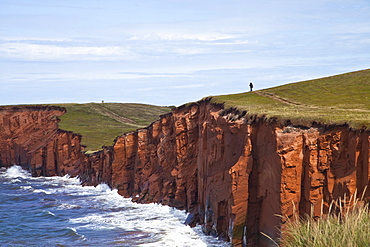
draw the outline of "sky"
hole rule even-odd
[[[246,92],[251,81],[255,90],[262,89],[295,82],[370,68],[370,0],[276,0],[272,1],[228,0],[77,0],[0,0],[0,105],[27,104],[106,102],[142,103],[167,106],[196,101],[208,96]]]

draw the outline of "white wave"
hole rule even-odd
[[[49,190],[39,189],[34,189],[33,192],[36,193],[53,194],[51,193],[53,192]]]
[[[207,243],[200,239],[198,235],[188,226],[184,226],[180,227],[174,227],[168,230],[167,230],[165,234],[161,240],[154,243],[150,243],[140,244],[139,246],[147,247],[164,246],[174,246],[178,247],[191,246],[207,247]]]
[[[192,228],[193,230],[202,241],[207,243],[207,246],[211,246],[226,247],[230,247],[231,245],[231,243],[223,241],[221,241],[214,237],[209,235],[205,235],[202,230],[202,226],[200,225],[195,226],[197,227]]]
[[[32,191],[35,189],[31,186],[21,186],[20,189],[23,190],[32,190]]]
[[[108,193],[112,191],[112,189],[106,184],[98,184],[100,185],[96,186],[96,190],[103,192],[108,192]]]
[[[48,214],[54,216],[56,215],[50,211],[46,211],[47,213]]]
[[[63,203],[57,206],[59,210],[60,209],[78,209],[82,207],[78,205],[76,205]]]
[[[26,171],[19,166],[18,166],[15,165],[9,168],[8,168],[4,174],[5,177],[10,178],[29,178],[31,177],[30,173]]]
[[[15,179],[11,179],[9,183],[8,181],[8,184],[18,183],[22,183],[22,181],[17,178]]]
[[[58,205],[54,205],[59,209],[66,209],[77,210],[85,207],[94,209],[92,213],[73,216],[69,220],[72,231],[76,233],[81,229],[122,229],[122,232],[133,232],[133,234],[143,235],[141,243],[136,243],[136,246],[150,247],[159,246],[169,247],[176,246],[231,246],[227,243],[224,243],[213,238],[205,236],[201,231],[201,227],[191,228],[183,223],[188,215],[185,212],[166,206],[153,203],[149,204],[138,204],[134,203],[128,198],[124,198],[117,193],[117,190],[111,190],[107,184],[101,184],[95,187],[91,186],[81,186],[79,178],[59,177],[48,177],[33,178],[19,167],[13,167],[6,170],[3,174],[13,180],[21,178],[27,178],[32,186],[24,185],[20,188],[23,190],[29,190],[34,193],[55,194],[62,194],[71,198],[66,201],[58,201]],[[118,242],[127,240],[127,236],[123,234],[121,239],[116,239]],[[47,211],[48,214],[55,216],[51,211]],[[37,187],[44,184],[48,187]],[[80,234],[82,239],[86,238]]]
[[[61,188],[57,189],[57,192],[60,193],[74,193],[81,196],[98,196],[102,193],[104,193],[100,188],[96,188],[91,186],[84,186],[84,187],[78,184],[71,184],[67,185],[64,185],[63,188]]]
[[[76,224],[82,224],[84,225],[77,227],[79,228],[100,229],[113,229],[119,227],[123,221],[122,220],[122,219],[107,218],[103,215],[99,214],[93,214],[85,216],[84,216],[80,218],[72,219],[70,219],[70,222]]]
[[[131,199],[121,197],[116,190],[111,190],[103,185],[105,189],[99,188],[89,188],[97,192],[95,199],[102,209],[102,212],[87,215],[69,220],[77,229],[81,228],[98,229],[121,229],[125,231],[138,231],[143,232],[155,237],[155,241],[149,241],[153,243],[144,243],[138,246],[152,247],[150,246],[207,246],[211,241],[213,246],[230,246],[229,243],[223,242],[203,234],[200,227],[195,229],[188,226],[183,223],[188,215],[184,212],[170,207],[152,203],[150,204],[137,204],[132,202]]]
[[[79,234],[75,228],[71,227],[67,227],[67,229],[71,230],[72,232],[78,236],[79,236],[79,239],[84,240],[86,240],[85,236],[81,234]]]
[[[50,184],[51,181],[52,183],[53,184],[59,186],[62,184],[73,184],[80,185],[80,179],[76,177],[72,178],[68,175],[64,175],[66,176],[62,176],[44,177],[33,177],[30,179],[39,180],[44,180],[45,185],[46,184]]]
[[[70,227],[66,228],[69,229],[76,233],[77,233],[77,230],[74,228]]]

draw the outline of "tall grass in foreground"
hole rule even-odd
[[[284,238],[281,243],[281,246],[303,246],[324,247],[328,246],[332,247],[341,246],[370,246],[370,214],[369,205],[356,199],[349,207],[345,207],[339,201],[339,205],[335,202],[331,204],[329,211],[336,211],[340,213],[331,213],[317,220],[307,216],[299,220],[293,221],[289,221],[284,232]],[[334,207],[337,210],[333,210]]]

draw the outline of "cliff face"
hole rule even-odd
[[[289,217],[299,214],[309,214],[315,217],[327,212],[330,201],[356,194],[361,195],[369,180],[369,133],[349,129],[345,126],[285,127],[272,120],[246,116],[235,110],[224,110],[221,106],[203,102],[181,107],[162,117],[147,128],[125,134],[117,138],[113,149],[112,176],[110,181],[113,188],[117,188],[120,194],[141,203],[156,202],[187,210],[190,214],[187,224],[201,223],[205,232],[231,241],[236,245],[261,246],[273,245],[267,238],[260,234],[261,231],[276,240],[280,238],[280,229],[284,222],[278,215]],[[105,149],[105,153],[110,153],[112,149]]]
[[[298,214],[309,214],[319,216],[327,211],[331,201],[356,194],[360,196],[369,182],[369,133],[349,129],[345,126],[285,127],[274,120],[254,117],[233,109],[225,110],[222,106],[204,101],[175,109],[146,128],[117,137],[113,147],[106,147],[101,151],[92,155],[81,154],[80,136],[64,131],[58,130],[56,116],[63,114],[63,109],[7,109],[0,111],[0,129],[1,165],[6,166],[13,164],[29,164],[34,175],[79,175],[84,184],[91,185],[106,183],[117,189],[120,194],[141,203],[155,202],[176,207],[190,212],[187,223],[191,225],[202,224],[204,232],[232,241],[234,245],[257,246],[269,246],[273,244],[261,232],[276,240],[280,238],[280,230],[283,226],[283,218],[278,216],[292,217]]]
[[[34,176],[62,176],[66,174],[77,175],[79,168],[82,154],[80,144],[81,136],[65,131],[58,129],[58,116],[65,114],[65,109],[60,107],[40,106],[20,106],[16,107],[4,107],[0,108],[0,166],[7,167],[16,164],[30,170]]]

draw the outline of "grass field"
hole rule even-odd
[[[164,107],[141,104],[117,103],[90,103],[86,104],[56,104],[59,106],[65,107],[68,112],[60,117],[59,127],[62,129],[75,132],[82,135],[82,144],[86,146],[86,151],[89,152],[100,150],[102,146],[108,146],[112,145],[115,138],[116,137],[124,133],[148,126],[149,124],[158,119],[160,115],[164,114],[170,111],[171,107]]]
[[[247,110],[250,115],[265,115],[269,117],[278,117],[281,121],[290,120],[293,124],[302,125],[310,125],[312,121],[320,122],[324,124],[342,124],[346,123],[353,128],[360,128],[365,127],[370,130],[370,69],[318,79],[288,84],[281,86],[258,91],[227,95],[213,96],[212,101],[216,103],[225,103],[225,107],[235,107],[241,110]],[[140,104],[106,103],[91,103],[87,104],[57,104],[67,109],[67,113],[61,117],[60,128],[83,135],[82,144],[87,146],[87,152],[100,150],[102,146],[112,145],[115,138],[123,133],[145,127],[159,118],[159,116],[170,111],[171,107],[163,107]]]
[[[365,125],[368,130],[370,127],[370,70],[364,70],[313,80],[306,81],[288,84],[282,86],[251,92],[237,94],[216,96],[213,97],[213,102],[222,103],[224,102],[226,107],[236,107],[242,110],[247,110],[249,114],[265,115],[268,117],[277,117],[283,121],[289,119],[295,124],[309,125],[312,121],[320,122],[324,124],[341,124],[346,123],[355,128],[361,128]]]

